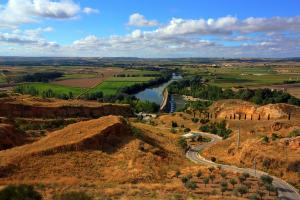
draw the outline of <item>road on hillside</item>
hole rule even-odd
[[[279,197],[283,200],[300,200],[300,195],[297,189],[292,186],[283,180],[279,178],[270,175],[266,173],[261,171],[248,168],[241,168],[231,165],[218,164],[206,159],[200,155],[200,151],[205,149],[221,141],[223,139],[222,138],[216,135],[211,134],[202,132],[192,132],[198,134],[199,134],[203,136],[210,137],[211,141],[208,143],[203,144],[191,147],[186,153],[186,157],[193,162],[198,164],[202,164],[210,166],[220,167],[223,169],[229,170],[234,172],[243,173],[248,173],[252,176],[259,178],[260,178],[261,175],[267,175],[272,177],[273,179],[273,185],[277,188]]]

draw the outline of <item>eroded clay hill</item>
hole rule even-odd
[[[26,137],[22,134],[17,131],[13,126],[8,124],[0,123],[0,151],[24,144],[26,141]]]
[[[81,122],[74,124],[70,125],[63,129],[52,133],[47,136],[36,142],[7,150],[0,152],[0,166],[4,167],[11,164],[15,163],[22,159],[32,156],[37,155],[49,155],[57,153],[61,153],[71,151],[80,151],[92,149],[99,150],[107,152],[111,152],[125,141],[126,141],[126,136],[130,136],[130,131],[129,127],[124,119],[116,116],[109,116],[93,120]]]
[[[291,132],[300,130],[300,107],[284,104],[273,104],[262,106],[257,106],[247,102],[236,100],[224,100],[215,102],[209,109],[217,114],[217,119],[211,119],[218,121],[223,120],[227,115],[227,120],[228,126],[233,132],[229,138],[203,151],[203,155],[210,159],[215,156],[217,162],[231,164],[239,166],[252,168],[255,160],[257,169],[265,171],[282,178],[287,181],[300,188],[300,138],[291,136]],[[230,118],[234,113],[242,115],[241,120],[236,116],[236,119]],[[239,148],[237,147],[238,141],[238,130],[240,130]],[[288,119],[289,113],[291,113],[291,119]],[[243,118],[246,113],[247,119]],[[252,114],[253,119],[249,118]],[[261,118],[258,120],[259,114]],[[270,114],[270,119],[267,118]]]
[[[170,149],[163,147],[165,142],[172,143],[157,133],[134,134],[130,125],[126,122],[124,118],[116,116],[106,116],[101,118],[93,120],[80,122],[70,125],[63,129],[48,134],[47,136],[36,142],[2,151],[0,151],[0,185],[17,184],[23,183],[28,184],[35,184],[37,183],[46,185],[45,190],[42,192],[45,199],[52,199],[52,195],[64,191],[81,190],[84,185],[84,190],[91,192],[96,197],[99,191],[109,195],[113,195],[120,196],[120,191],[125,192],[131,191],[131,184],[138,184],[142,187],[148,187],[150,183],[159,188],[164,188],[159,184],[166,181],[171,168],[174,174],[174,167],[182,166],[186,162],[180,150],[174,147]],[[182,188],[182,184],[175,186]],[[149,125],[149,130],[153,127]],[[122,188],[118,187],[122,184]]]
[[[35,98],[27,96],[14,96],[0,99],[0,117],[4,117],[39,118],[71,118],[80,117],[91,118],[95,118],[108,115],[119,115],[123,116],[128,117],[133,115],[132,110],[129,105],[102,103],[94,102],[90,101],[72,100],[61,100],[47,99]]]
[[[299,117],[300,119],[300,107],[295,106],[287,104],[279,103],[281,104],[271,104],[260,106],[253,104],[249,102],[238,100],[221,100],[223,101],[218,101],[213,104],[210,109],[210,112],[216,114],[217,118],[226,119],[234,118],[235,113],[237,119],[239,114],[243,120],[246,114],[246,119],[251,119],[251,115],[253,120],[262,119],[268,119],[268,117],[271,119],[288,119],[290,114],[292,118]]]

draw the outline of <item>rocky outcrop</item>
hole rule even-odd
[[[210,109],[210,112],[215,114],[217,118],[228,119],[237,119],[241,116],[241,119],[246,119],[250,120],[251,119],[255,120],[270,119],[288,119],[290,115],[292,117],[300,114],[300,107],[287,104],[270,104],[262,106],[258,106],[249,102],[238,100],[221,100],[223,101],[218,101],[213,104]]]

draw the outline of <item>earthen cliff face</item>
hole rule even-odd
[[[24,135],[19,133],[18,132],[12,125],[0,123],[0,151],[24,144],[26,141],[26,139]]]
[[[241,116],[241,119],[246,119],[250,120],[251,119],[255,120],[262,119],[260,120],[267,119],[288,119],[290,114],[292,117],[300,114],[300,109],[299,107],[287,104],[271,104],[260,106],[248,102],[237,100],[225,100],[223,101],[219,101],[213,104],[211,108],[211,112],[215,114],[217,118],[226,119],[234,118],[237,119]]]
[[[96,118],[109,115],[120,115],[125,117],[129,117],[133,115],[132,110],[129,105],[110,104],[106,104],[100,105],[96,107],[91,107],[82,105],[78,106],[52,106],[30,105],[22,104],[14,102],[0,101],[0,117],[11,117],[34,118],[74,118],[78,117],[91,118]]]

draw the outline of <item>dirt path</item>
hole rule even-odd
[[[224,169],[229,170],[234,172],[243,173],[245,172],[250,174],[252,176],[259,178],[263,175],[267,175],[272,177],[274,186],[277,188],[278,192],[278,196],[283,200],[300,200],[300,195],[297,189],[292,186],[283,180],[279,178],[270,175],[262,171],[252,169],[248,168],[241,168],[231,165],[218,164],[206,159],[206,158],[202,157],[199,152],[200,151],[212,145],[217,143],[222,140],[222,138],[218,136],[212,134],[201,132],[194,132],[203,136],[210,137],[212,140],[208,143],[200,145],[195,146],[190,149],[186,152],[186,157],[193,162],[199,164],[204,164],[204,165],[220,167]]]

